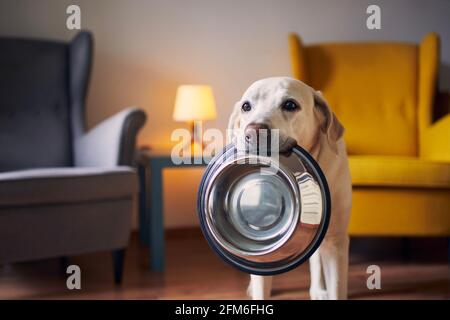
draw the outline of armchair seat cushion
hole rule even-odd
[[[428,188],[450,188],[450,163],[427,160],[414,157],[386,156],[349,156],[349,162],[353,186],[380,187],[405,187]]]
[[[138,189],[137,175],[134,169],[126,166],[113,167],[115,168],[81,167],[46,168],[22,170],[5,172],[0,173],[0,207],[8,207],[50,204],[66,204],[93,201],[112,199],[128,198],[137,193]]]

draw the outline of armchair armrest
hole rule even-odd
[[[132,165],[134,156],[134,150],[137,133],[144,124],[146,120],[146,115],[142,110],[135,108],[128,108],[103,121],[86,133],[75,139],[75,166],[91,166],[112,167],[120,165]]]
[[[444,161],[450,162],[450,114],[447,114],[432,125],[425,129],[423,136],[421,140],[421,157],[427,159],[431,160]]]

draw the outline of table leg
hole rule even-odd
[[[150,163],[150,188],[149,192],[150,196],[150,210],[149,214],[150,222],[149,238],[150,246],[150,268],[156,271],[164,271],[165,257],[165,241],[164,236],[163,213],[163,200],[162,167],[154,163]]]
[[[148,190],[146,190],[146,180],[147,182],[146,168],[143,164],[138,166],[139,180],[140,189],[139,196],[139,239],[141,245],[149,245],[149,228],[148,201]]]

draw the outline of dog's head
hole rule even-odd
[[[299,80],[287,77],[274,77],[260,80],[253,83],[245,92],[240,100],[236,103],[229,120],[228,129],[230,141],[234,141],[239,146],[246,146],[252,148],[257,148],[260,133],[270,136],[270,129],[279,129],[279,152],[287,151],[297,144],[310,151],[316,146],[321,135],[325,135],[332,150],[337,151],[336,141],[343,135],[344,129],[330,108],[320,92],[316,91]]]

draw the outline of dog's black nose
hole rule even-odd
[[[250,123],[250,124],[246,126],[244,133],[246,142],[253,145],[258,145],[260,141],[266,141],[264,142],[270,145],[270,129],[268,125],[263,123]]]

